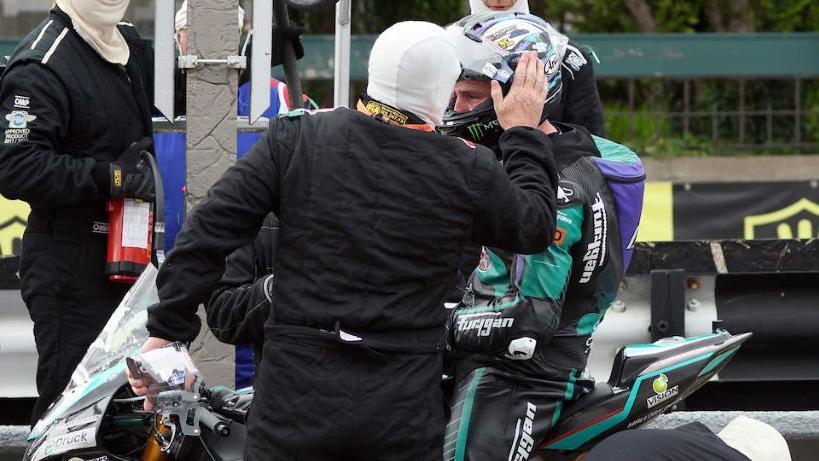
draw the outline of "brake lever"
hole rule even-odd
[[[142,379],[143,375],[141,366],[141,362],[131,357],[126,357],[126,364],[131,374],[134,379]]]

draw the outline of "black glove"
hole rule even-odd
[[[543,343],[550,338],[559,325],[559,313],[549,306],[543,306],[537,310],[531,299],[525,298],[509,304],[505,309],[494,310],[491,306],[481,307],[459,306],[452,310],[448,323],[448,344],[454,349],[514,360],[527,360],[532,357],[539,343]]]
[[[147,137],[133,143],[121,153],[115,162],[98,162],[93,171],[94,178],[101,191],[107,191],[112,198],[126,197],[147,200],[154,200],[155,196],[154,189],[154,180],[153,173],[150,167],[141,156],[141,152],[148,151],[152,148],[152,138]]]
[[[305,28],[292,22],[287,26],[282,26],[274,25],[272,31],[273,35],[272,40],[271,66],[283,64],[284,48],[284,44],[289,40],[293,45],[297,61],[304,56],[304,47],[299,37],[304,33]]]

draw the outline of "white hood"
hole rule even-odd
[[[395,24],[383,32],[374,43],[369,59],[367,95],[380,102],[414,114],[434,126],[440,125],[456,81],[461,71],[459,60],[452,43],[445,37],[444,29],[434,24],[426,22],[409,21]]]
[[[470,8],[470,14],[475,14],[490,11],[494,11],[486,6],[482,0],[469,0]],[[505,11],[514,12],[518,12],[529,13],[528,0],[516,0],[515,4]]]
[[[125,65],[130,55],[128,46],[123,36],[117,28],[117,24],[122,20],[130,0],[57,0],[56,5],[71,18],[74,28],[80,36],[85,41],[106,61],[116,64]]]
[[[787,443],[783,436],[773,427],[763,422],[744,416],[739,416],[730,422],[718,435],[727,445],[738,451],[753,461],[790,461],[791,457]]]

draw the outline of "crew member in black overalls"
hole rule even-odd
[[[130,286],[109,282],[105,274],[107,231],[106,201],[112,197],[153,198],[153,180],[149,169],[138,163],[140,151],[151,148],[150,104],[144,88],[145,63],[136,56],[144,56],[144,42],[138,42],[131,25],[120,23],[129,1],[58,0],[46,19],[23,39],[14,52],[0,82],[0,193],[11,199],[20,199],[30,203],[31,211],[23,240],[20,271],[23,298],[32,317],[38,354],[37,387],[39,395],[32,416],[33,425],[65,387],[80,360]]]

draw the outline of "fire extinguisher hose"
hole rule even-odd
[[[150,166],[154,179],[155,194],[154,217],[153,221],[154,227],[152,262],[158,269],[164,263],[165,257],[164,247],[165,241],[165,223],[164,200],[164,191],[161,173],[158,167],[156,160],[153,155],[146,151],[140,153]]]

